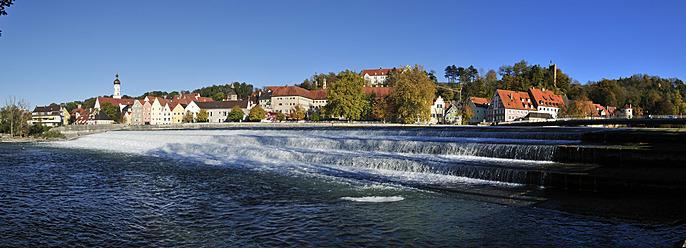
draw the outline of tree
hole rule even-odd
[[[230,120],[235,121],[242,121],[245,115],[242,109],[237,105],[235,105],[228,114],[227,118]]]
[[[319,121],[320,119],[320,117],[318,113],[317,112],[313,112],[308,116],[308,120],[315,122]]]
[[[386,99],[382,99],[379,101],[375,103],[377,104],[372,105],[372,110],[371,108],[372,116],[373,118],[377,120],[382,120],[385,122],[388,116],[387,112],[386,111],[387,108]]]
[[[252,95],[253,91],[253,85],[250,84],[234,82],[232,86],[239,100],[245,100]],[[227,95],[230,90],[228,88]]]
[[[363,88],[365,84],[364,78],[358,74],[348,70],[347,70],[338,74],[338,80],[329,84],[327,87],[327,105],[324,106],[326,113],[330,116],[340,116],[345,118],[349,121],[359,119],[364,109],[366,102],[366,97]]]
[[[193,113],[190,111],[186,111],[185,116],[184,114],[182,121],[188,123],[193,122]]]
[[[587,116],[587,115],[584,104],[580,101],[576,100],[569,102],[569,106],[568,106],[561,108],[559,117],[583,117]]]
[[[103,111],[118,123],[121,123],[121,111],[119,107],[112,104],[113,103],[107,102],[105,102],[100,105],[101,110]]]
[[[251,109],[249,112],[249,120],[254,121],[258,121],[264,119],[266,116],[266,111],[259,105],[254,106],[256,107],[251,108]]]
[[[286,117],[285,114],[281,113],[278,113],[276,117],[276,120],[279,121],[285,121]]]
[[[290,118],[298,121],[303,120],[306,116],[306,110],[302,107],[299,105],[294,106],[296,107],[291,108],[291,111]]]
[[[223,92],[219,92],[215,93],[212,97],[212,99],[216,101],[220,101],[226,98],[226,94]]]
[[[209,117],[207,110],[203,109],[202,109],[197,113],[196,117],[196,121],[201,122],[207,122]]]
[[[2,117],[2,121],[10,133],[11,137],[18,135],[23,135],[27,133],[27,128],[28,126],[27,121],[31,118],[30,114],[28,110],[29,104],[26,100],[22,99],[18,100],[15,96],[11,96],[6,99],[6,105],[1,109],[0,116]]]
[[[471,119],[473,118],[474,114],[471,108],[463,105],[462,109],[461,110],[462,120],[462,124],[468,124]]]
[[[401,122],[406,123],[425,122],[430,119],[430,107],[433,101],[436,91],[436,86],[428,77],[422,66],[416,64],[415,67],[406,69],[395,75],[396,81],[394,88],[389,98],[393,103],[393,112]]]
[[[7,15],[7,12],[5,11],[5,7],[10,7],[13,3],[14,0],[0,0],[0,16],[5,15]],[[2,31],[0,29],[0,37]]]
[[[454,65],[450,66],[447,66],[445,69],[445,74],[444,76],[448,79],[450,84],[452,84],[456,82],[460,75],[458,73],[458,68]]]

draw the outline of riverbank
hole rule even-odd
[[[44,138],[41,137],[37,138],[32,136],[24,137],[17,136],[13,137],[7,134],[0,134],[0,142],[10,143],[14,143],[35,142],[42,142],[49,141],[66,140],[64,139]]]
[[[352,123],[342,122],[227,122],[225,123],[189,123],[161,125],[127,125],[121,124],[99,125],[72,125],[53,128],[52,130],[58,131],[65,135],[67,140],[75,139],[81,136],[117,130],[171,130],[194,129],[230,128],[245,127],[282,127],[286,128],[303,127],[422,127],[437,126],[435,125],[405,124],[389,123],[360,123],[356,122]]]

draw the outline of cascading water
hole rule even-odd
[[[54,145],[78,148],[91,148],[194,160],[212,164],[237,164],[255,168],[390,182],[414,185],[436,184],[435,180],[443,181],[478,182],[532,184],[544,184],[544,177],[548,170],[565,169],[551,161],[556,145],[577,143],[580,132],[575,129],[564,129],[553,132],[543,129],[521,129],[517,132],[502,128],[412,128],[408,129],[392,128],[244,128],[225,130],[124,131],[87,136],[73,141],[58,143]]]

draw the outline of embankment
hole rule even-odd
[[[581,145],[564,145],[557,148],[554,157],[555,161],[562,162],[594,164],[598,166],[584,173],[552,175],[546,179],[552,184],[560,188],[567,188],[590,191],[665,191],[686,192],[686,132],[673,130],[641,129],[619,129],[590,132],[583,135]]]
[[[426,125],[400,124],[388,123],[384,124],[375,122],[371,123],[322,122],[228,122],[226,123],[188,123],[180,124],[158,125],[129,125],[119,124],[97,125],[72,125],[57,127],[52,129],[60,132],[65,135],[67,139],[74,139],[84,135],[93,134],[116,130],[158,130],[181,129],[223,128],[242,127],[329,127],[336,126],[340,127],[351,126],[428,126]]]

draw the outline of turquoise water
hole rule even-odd
[[[555,144],[575,142],[576,129],[559,129],[556,135],[542,134],[540,130],[509,136],[501,130],[449,130],[425,128],[403,129],[316,128],[304,129],[245,128],[239,129],[165,131],[122,131],[85,136],[74,141],[30,144],[0,144],[0,230],[4,246],[193,246],[223,247],[304,246],[328,247],[345,246],[458,246],[467,247],[482,246],[667,247],[683,238],[686,229],[663,224],[578,215],[535,207],[536,200],[502,197],[539,190],[539,186],[516,182],[524,171],[557,166],[546,158]],[[448,194],[435,188],[464,192],[464,194]]]

